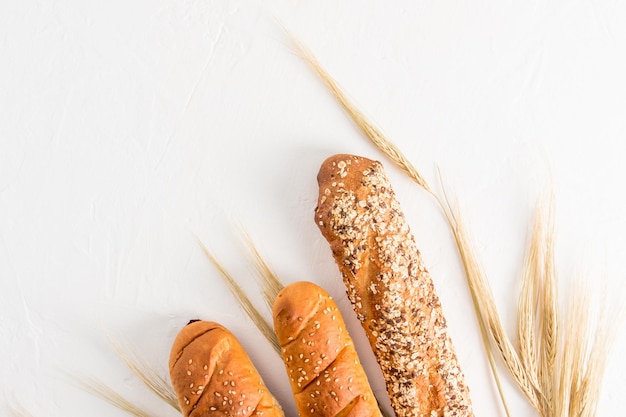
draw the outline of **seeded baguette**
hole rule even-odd
[[[352,155],[335,155],[323,162],[318,175],[319,191],[318,205],[315,211],[315,221],[328,242],[345,284],[348,296],[363,327],[385,378],[392,405],[397,417],[467,417],[473,415],[468,391],[449,336],[445,319],[431,278],[424,264],[392,188],[380,162]]]
[[[298,411],[300,416],[335,417],[380,417],[381,413],[344,322],[335,302],[323,289],[313,283],[301,281],[288,285],[279,293],[273,306],[274,329],[279,341],[284,362]]]
[[[281,407],[266,387],[243,347],[232,333],[218,323],[206,321],[192,321],[181,330],[175,339],[170,353],[169,366],[172,384],[184,417],[227,416],[246,416],[285,417]]]

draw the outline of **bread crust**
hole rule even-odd
[[[344,281],[348,296],[363,327],[385,378],[392,405],[398,417],[426,416],[465,417],[473,415],[468,391],[450,339],[442,309],[431,278],[424,264],[392,188],[380,162],[353,155],[335,155],[323,162],[318,175],[319,194],[315,217],[316,223],[329,244]]]
[[[290,284],[279,293],[273,307],[274,328],[281,346],[281,351],[298,411],[300,416],[375,417],[381,415],[375,398],[337,305],[327,292],[315,284],[303,281]]]
[[[184,417],[225,416],[246,416],[285,417],[281,407],[266,387],[243,347],[232,333],[218,323],[207,321],[193,321],[183,328],[175,338],[170,354],[169,362],[170,376],[182,412]]]

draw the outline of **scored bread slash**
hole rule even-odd
[[[357,354],[340,312],[334,300],[320,287],[310,282],[301,281],[290,284],[281,290],[274,303],[273,308],[274,327],[281,347],[281,352],[296,404],[300,416],[335,417],[380,417],[381,413]]]
[[[319,192],[318,205],[315,211],[315,222],[328,242],[345,284],[347,293],[354,310],[362,325],[384,375],[392,406],[398,417],[466,417],[473,416],[469,394],[450,339],[439,299],[393,190],[380,162],[353,155],[335,155],[323,162],[318,175]]]
[[[267,388],[241,344],[231,332],[216,322],[194,320],[184,327],[175,338],[170,354],[169,365],[171,381],[184,417],[221,416],[245,416],[285,417],[282,408]]]

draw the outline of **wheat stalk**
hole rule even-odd
[[[104,400],[115,407],[135,417],[152,417],[152,415],[144,410],[143,410],[135,405],[102,381],[94,378],[84,377],[85,378],[72,377],[79,388],[99,398]]]
[[[536,393],[538,400],[536,407],[542,417],[554,416],[553,381],[557,349],[558,321],[558,311],[557,280],[554,262],[554,233],[552,196],[547,203],[537,206],[535,220],[522,276],[522,283],[518,304],[518,348],[523,365]]]
[[[141,382],[162,400],[176,410],[180,411],[177,398],[170,384],[161,376],[138,354],[132,349],[127,347],[123,347],[109,335],[109,342],[117,354],[133,373],[138,377]]]
[[[412,179],[419,185],[427,191],[432,194],[432,191],[425,179],[419,172],[393,143],[387,139],[383,133],[365,117],[363,113],[355,106],[351,102],[335,81],[319,63],[316,58],[310,50],[293,36],[287,32],[296,48],[298,53],[312,68],[328,88],[344,109],[369,140],[381,150],[400,168]]]
[[[619,311],[610,311],[605,301],[591,296],[593,293],[586,282],[579,281],[574,287],[570,296],[567,312],[562,319],[561,326],[567,330],[559,336],[556,363],[555,389],[554,393],[556,417],[596,417],[602,381],[611,349],[615,340],[618,326],[623,323],[625,308],[621,305]]]
[[[120,358],[143,384],[160,399],[179,412],[180,412],[176,396],[170,384],[162,377],[144,360],[134,350],[127,347],[123,347],[120,343],[114,340],[112,336],[107,333],[108,340],[113,349]],[[95,378],[83,378],[68,374],[67,375],[78,387],[87,392],[122,410],[135,417],[149,417],[150,415],[117,392],[107,384]]]
[[[547,208],[545,216],[546,222],[543,247],[543,274],[539,276],[543,278],[542,285],[536,286],[541,291],[538,297],[539,303],[538,319],[540,335],[538,349],[540,353],[537,377],[541,385],[541,389],[544,399],[543,416],[553,416],[553,385],[552,380],[554,373],[555,362],[557,351],[556,341],[558,334],[558,309],[557,280],[554,262],[554,237],[553,204],[551,199]]]
[[[33,414],[32,414],[18,401],[14,399],[13,400],[9,402],[8,406],[9,412],[11,417],[33,417]]]
[[[207,257],[220,274],[228,288],[244,311],[272,346],[276,352],[280,355],[280,346],[272,327],[264,318],[260,312],[254,306],[243,290],[212,253],[199,239],[198,241],[199,245]]]
[[[448,211],[447,217],[457,246],[464,268],[474,307],[479,323],[484,325],[500,354],[505,365],[520,389],[534,408],[539,408],[539,399],[533,383],[511,341],[507,336],[499,316],[494,298],[489,285],[485,278],[471,244],[467,230],[458,211]],[[499,377],[495,364],[491,364],[491,369],[497,384],[506,414],[510,415],[506,400],[500,386]],[[492,356],[489,337],[483,337],[483,343],[488,355]],[[446,207],[450,210],[450,204],[446,198]]]
[[[261,255],[250,236],[240,224],[239,226],[239,231],[241,239],[247,248],[251,256],[257,274],[260,278],[259,284],[261,287],[264,299],[269,310],[272,311],[274,302],[279,293],[284,286]]]
[[[541,392],[540,384],[537,376],[539,371],[537,341],[538,324],[536,315],[539,307],[539,298],[542,296],[538,290],[540,282],[538,278],[542,270],[541,265],[541,255],[543,252],[542,242],[543,230],[543,222],[536,220],[534,226],[528,252],[522,277],[521,289],[519,294],[517,324],[518,348],[523,367],[528,375],[533,386],[536,391]]]

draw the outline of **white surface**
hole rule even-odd
[[[502,416],[481,346],[458,258],[446,227],[433,202],[364,140],[309,68],[295,54],[277,22],[281,22],[308,45],[359,106],[387,133],[433,184],[438,184],[437,166],[462,207],[507,325],[513,331],[516,290],[534,203],[551,183],[556,195],[557,263],[564,282],[578,274],[587,274],[595,281],[606,278],[611,289],[619,289],[626,273],[626,215],[624,151],[626,132],[626,4],[614,1],[345,1],[59,1],[0,1],[0,408],[17,399],[35,416],[123,416],[122,412],[72,386],[65,373],[98,377],[156,416],[175,416],[134,378],[109,347],[104,331],[131,344],[164,376],[171,340],[189,318],[218,320],[238,334],[268,383],[292,416],[293,408],[282,364],[235,303],[195,241],[196,234],[211,248],[263,309],[250,263],[230,222],[236,217],[245,227],[283,282],[307,279],[322,285],[339,300],[377,391],[385,389],[345,297],[330,251],[313,222],[317,168],[332,153],[349,152],[383,160],[436,283],[470,388],[476,416]],[[602,396],[601,416],[621,415],[626,382],[626,361],[618,354],[612,355]],[[531,414],[513,386],[506,385],[515,416]],[[625,349],[624,331],[619,333],[616,352]]]

